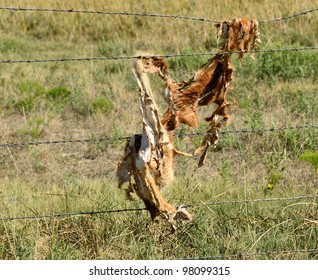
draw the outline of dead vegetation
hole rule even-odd
[[[173,224],[175,219],[191,220],[191,215],[182,207],[176,208],[165,201],[158,188],[169,183],[173,180],[173,159],[175,155],[192,156],[193,155],[174,150],[173,141],[173,132],[181,123],[195,128],[199,125],[198,108],[213,103],[218,106],[212,114],[205,119],[209,124],[209,128],[199,148],[194,151],[193,156],[202,153],[198,165],[202,166],[205,161],[209,147],[217,144],[219,130],[230,120],[228,110],[231,105],[227,100],[227,94],[234,70],[230,60],[233,51],[239,52],[239,56],[241,60],[245,52],[256,47],[260,41],[257,20],[252,20],[235,18],[231,21],[225,21],[217,24],[217,35],[221,43],[220,52],[209,60],[196,72],[195,76],[186,81],[176,82],[169,75],[167,62],[163,58],[142,56],[135,64],[133,69],[140,91],[140,106],[143,122],[143,134],[133,135],[126,146],[124,158],[119,164],[117,173],[120,188],[125,182],[129,182],[128,195],[134,191],[143,200],[153,220],[162,214]],[[168,106],[166,111],[161,118],[150,88],[148,77],[146,73],[157,74],[165,83],[164,97]],[[133,177],[134,182],[130,181]]]

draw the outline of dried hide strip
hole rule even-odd
[[[202,152],[198,165],[203,165],[205,161],[209,147],[216,144],[218,140],[218,133],[223,125],[229,121],[228,109],[231,104],[227,102],[226,96],[233,73],[233,67],[230,61],[232,51],[240,51],[239,57],[243,58],[243,52],[255,48],[260,41],[257,20],[235,19],[231,21],[225,21],[217,24],[217,34],[221,41],[221,53],[216,55],[198,70],[192,79],[178,83],[171,79],[168,73],[168,66],[164,59],[156,57],[143,57],[136,62],[133,69],[140,91],[140,105],[143,121],[143,135],[134,135],[126,145],[124,158],[118,165],[117,175],[119,179],[119,187],[129,181],[129,186],[127,193],[130,198],[131,192],[135,192],[144,202],[153,220],[162,214],[173,224],[175,219],[191,220],[192,218],[185,208],[180,207],[176,208],[165,201],[158,187],[167,184],[173,180],[173,159],[175,155],[191,155],[174,150],[172,132],[182,123],[189,126],[197,127],[199,123],[197,111],[199,106],[204,106],[214,103],[218,106],[211,116],[205,119],[209,124],[209,129],[200,146],[193,154],[195,155]],[[168,104],[168,108],[160,121],[157,107],[152,95],[147,73],[156,73],[165,83],[165,99]],[[225,54],[222,52],[230,52]]]
[[[165,81],[165,98],[169,105],[168,109],[162,118],[162,123],[168,131],[173,131],[182,123],[189,126],[197,127],[199,122],[197,111],[199,106],[205,106],[214,103],[218,106],[211,116],[205,119],[209,124],[209,129],[200,146],[193,154],[196,155],[203,151],[198,164],[199,167],[204,164],[207,154],[208,149],[211,145],[215,146],[218,140],[218,133],[223,125],[227,123],[229,119],[228,108],[232,105],[226,101],[226,97],[232,77],[233,71],[233,66],[230,60],[232,51],[240,51],[239,58],[243,57],[245,51],[249,51],[251,47],[255,48],[260,41],[258,29],[258,24],[256,20],[240,19],[236,18],[231,21],[226,21],[216,24],[217,30],[217,35],[221,40],[220,54],[216,55],[212,58],[196,72],[195,76],[189,80],[178,83],[171,79],[167,71],[168,68],[166,63],[163,59],[150,57],[151,58],[142,58],[147,62],[148,72],[152,73],[156,73]]]
[[[175,219],[191,220],[192,218],[185,208],[180,207],[176,208],[165,201],[158,187],[170,183],[173,179],[173,169],[172,165],[174,156],[178,154],[192,156],[175,150],[173,145],[172,136],[162,125],[159,117],[158,110],[153,98],[148,78],[143,65],[143,60],[138,60],[135,64],[133,69],[140,91],[140,109],[142,114],[143,124],[143,131],[142,135],[133,135],[127,144],[125,150],[125,155],[122,162],[118,165],[117,175],[119,179],[119,188],[126,182],[129,182],[128,194],[134,191],[143,201],[153,220],[162,215],[170,221],[173,226]],[[131,176],[134,180],[134,183],[131,182]]]

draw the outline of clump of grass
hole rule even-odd
[[[314,167],[316,171],[317,175],[318,173],[318,152],[314,151],[306,151],[300,156],[301,160],[311,163]]]
[[[28,80],[19,83],[18,86],[19,93],[15,100],[12,97],[10,103],[12,107],[17,109],[21,112],[30,111],[37,107],[37,98],[44,94],[45,90],[43,86],[37,82],[32,80]]]
[[[92,104],[94,111],[99,111],[104,114],[110,113],[109,112],[112,108],[112,102],[107,98],[103,96],[101,97],[99,97],[92,100]]]
[[[33,48],[22,39],[21,38],[17,38],[6,35],[1,35],[0,46],[0,53],[3,54],[7,55],[16,54],[22,54],[32,50]]]
[[[71,91],[67,88],[63,87],[54,87],[46,92],[46,96],[50,99],[54,100],[55,101],[62,101],[69,97],[71,95]]]
[[[287,81],[295,80],[299,79],[310,78],[317,79],[318,75],[317,67],[313,67],[313,65],[318,65],[318,58],[314,53],[310,52],[300,52],[290,51],[288,52],[280,52],[269,54],[263,54],[259,56],[256,63],[255,70],[259,79],[267,83],[271,83],[278,80]]]
[[[31,140],[37,139],[41,136],[44,131],[45,126],[47,125],[42,117],[37,117],[33,118],[30,118],[27,122],[25,126],[20,129],[20,134],[23,138],[25,137],[33,139]]]

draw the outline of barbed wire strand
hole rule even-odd
[[[108,142],[123,141],[128,140],[131,138],[129,137],[125,137],[111,138],[107,137],[105,138],[83,139],[67,140],[63,140],[43,141],[32,142],[18,143],[4,143],[0,144],[0,147],[20,147],[29,146],[48,145],[59,144],[78,143],[83,143],[102,142],[106,141]]]
[[[212,202],[202,203],[186,204],[182,206],[186,208],[195,207],[214,206],[218,205],[235,204],[252,203],[267,202],[282,201],[295,200],[310,199],[314,199],[318,198],[318,195],[307,195],[305,196],[292,197],[280,198],[270,198],[264,199],[244,200],[223,201],[217,202],[219,201]]]
[[[218,132],[219,135],[234,134],[241,134],[239,133],[247,134],[256,133],[273,132],[289,130],[313,129],[317,129],[318,128],[318,124],[316,125],[303,125],[287,127],[274,128],[256,129],[247,129],[231,130],[227,130]],[[198,133],[185,133],[175,134],[175,136],[179,137],[186,136],[190,137],[212,135],[216,133],[213,133],[200,132]]]
[[[0,147],[25,147],[29,146],[48,145],[58,144],[77,143],[83,143],[102,142],[106,141],[108,142],[125,141],[129,140],[132,136],[127,136],[123,137],[119,137],[115,138],[110,137],[100,138],[86,139],[64,140],[42,141],[31,142],[19,143],[0,143]],[[247,130],[249,129],[234,130],[222,131],[218,132],[219,135],[247,133],[246,134],[256,133],[261,134],[259,133],[273,132],[289,130],[314,129],[318,129],[318,124],[316,125],[304,125],[289,127],[273,128],[261,129]],[[208,133],[200,132],[198,133],[183,133],[175,134],[176,137],[181,137],[185,136],[190,137],[203,136],[215,134],[216,133]]]
[[[318,11],[318,8],[316,8],[302,12],[289,16],[284,17],[276,18],[265,20],[259,20],[258,22],[266,23],[269,22],[275,22],[287,20],[301,16],[308,15],[306,14],[312,13]]]
[[[30,216],[8,217],[0,217],[0,221],[24,220],[32,220],[50,218],[60,218],[73,216],[94,215],[102,214],[119,213],[128,212],[145,211],[147,208],[131,208],[127,209],[116,209],[96,211],[74,212],[67,213],[51,214],[46,214],[37,216],[37,215]],[[226,201],[219,201],[203,203],[187,204],[181,206],[185,208],[196,207],[203,207],[215,205],[237,204],[248,203],[253,203],[281,201],[299,200],[306,199],[314,199],[318,198],[318,195],[307,195],[305,196],[290,197],[280,198],[256,199],[252,200],[248,200]]]
[[[126,60],[139,59],[143,57],[147,57],[166,58],[189,57],[202,56],[213,56],[219,54],[219,55],[234,54],[249,53],[253,54],[264,53],[271,53],[289,51],[313,51],[318,50],[318,47],[295,47],[293,48],[269,49],[262,50],[258,49],[252,50],[224,52],[216,52],[200,53],[178,54],[154,55],[149,55],[143,56],[139,55],[131,56],[121,56],[89,57],[67,58],[38,59],[1,59],[0,63],[4,64],[15,63],[39,63],[62,62],[71,62],[86,61],[84,62],[92,61],[96,61],[119,60]]]
[[[78,13],[89,14],[107,15],[128,16],[135,16],[157,18],[168,18],[186,20],[197,21],[201,22],[218,23],[222,20],[209,19],[200,17],[194,17],[179,15],[164,14],[150,13],[127,12],[115,11],[108,11],[86,10],[77,10],[72,8],[68,9],[41,8],[33,8],[11,7],[0,7],[0,10],[6,10],[16,12],[22,11],[39,12],[67,13],[68,14]],[[310,10],[303,11],[299,13],[288,16],[264,20],[260,20],[257,22],[263,23],[283,21],[302,16],[318,11],[318,7]]]
[[[103,15],[107,15],[130,16],[150,17],[155,18],[153,17],[162,18],[167,18],[187,20],[196,21],[206,22],[210,22],[217,23],[221,21],[217,20],[202,18],[194,17],[179,15],[172,15],[166,14],[148,13],[130,12],[112,11],[108,11],[86,10],[64,9],[37,8],[26,8],[4,7],[0,7],[0,10],[7,10],[16,12],[20,11],[43,12],[67,13],[69,14],[74,13],[94,14]]]
[[[145,208],[128,208],[126,209],[105,210],[98,211],[94,211],[74,212],[63,213],[53,214],[47,214],[36,216],[38,215],[30,216],[10,217],[1,217],[0,220],[2,221],[23,220],[33,220],[51,218],[61,218],[75,216],[82,216],[104,214],[117,213],[130,212],[143,211],[147,209]]]
[[[318,253],[318,248],[314,249],[315,248],[311,249],[303,249],[293,250],[273,251],[268,251],[252,253],[240,253],[228,255],[214,255],[201,257],[197,257],[180,259],[181,260],[198,260],[217,259],[242,259],[247,257],[260,256],[277,255],[282,254],[286,255],[287,254],[299,254],[314,253]]]

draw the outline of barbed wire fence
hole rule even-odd
[[[153,13],[136,13],[132,12],[112,11],[83,10],[79,10],[71,8],[72,9],[62,9],[40,8],[33,8],[11,7],[0,7],[0,10],[5,10],[15,12],[41,12],[64,13],[69,14],[80,13],[85,14],[106,15],[129,16],[134,16],[156,18],[166,18],[195,21],[213,23],[218,23],[222,21],[220,20],[203,18],[178,15],[159,14]],[[275,22],[293,19],[297,17],[306,15],[310,13],[317,12],[318,8],[308,10],[288,16],[269,19],[262,19],[257,22],[263,23]]]
[[[128,208],[124,209],[114,209],[94,211],[72,212],[67,213],[63,213],[49,214],[28,216],[6,217],[0,217],[0,221],[26,220],[32,220],[54,218],[62,218],[76,216],[86,216],[106,214],[116,213],[133,212],[146,211],[146,208]],[[209,202],[203,203],[192,203],[182,205],[183,208],[204,207],[221,205],[236,204],[242,204],[267,202],[284,201],[289,201],[311,199],[318,199],[318,195],[305,195],[307,196],[286,197],[268,198],[263,199],[243,200],[216,201]]]
[[[260,50],[255,49],[255,50],[242,51],[220,52],[197,53],[179,54],[154,55],[140,56],[142,55],[134,56],[118,56],[96,57],[88,57],[66,58],[39,59],[29,59],[25,60],[21,59],[0,59],[0,63],[4,64],[15,63],[38,63],[61,62],[82,62],[96,61],[119,60],[126,60],[139,59],[143,57],[170,58],[185,57],[208,56],[231,54],[235,54],[248,53],[252,54],[265,53],[272,53],[290,51],[314,51],[318,50],[318,47],[297,47],[293,48],[288,48]]]
[[[23,12],[46,12],[70,14],[78,13],[102,15],[135,16],[155,18],[169,18],[179,20],[186,20],[211,23],[219,23],[220,20],[211,19],[178,15],[173,15],[150,13],[140,13],[87,10],[65,9],[33,8],[9,7],[0,7],[0,11]],[[145,211],[145,208],[129,208],[125,209],[115,209],[92,211],[48,214],[28,216],[4,217],[0,217],[0,221],[31,220],[60,218],[97,215],[128,212]],[[1,59],[0,64],[23,63],[39,63],[62,62],[75,62],[117,60],[128,60],[141,58],[141,56],[109,56],[107,57],[88,57],[36,59]],[[241,259],[261,256],[295,254],[314,254],[318,253],[318,248],[305,249],[248,253],[240,253],[228,255],[213,255],[190,258],[182,259],[185,260],[208,259]],[[65,140],[39,141],[20,143],[0,143],[0,147],[21,147],[73,143],[84,143],[108,141],[108,142],[119,141],[125,141],[131,138],[129,135],[124,137],[103,137],[91,139],[77,139]],[[306,196],[269,198],[265,199],[221,201],[215,201],[204,203],[192,203],[186,204],[182,207],[188,208],[193,207],[204,207],[231,204],[266,203],[278,201],[286,201],[312,199],[316,200],[318,195],[308,195]],[[292,127],[270,128],[251,130],[245,129],[219,132],[219,134],[262,133],[290,130],[317,129],[318,124],[311,124],[307,125],[301,125]],[[257,50],[244,51],[244,53],[272,53],[290,51],[317,51],[318,47],[298,47],[296,48],[289,48]],[[160,55],[149,55],[148,57],[172,58],[177,57],[211,56],[218,54],[229,54],[229,52],[210,52],[208,53],[172,54]],[[288,16],[269,19],[261,19],[257,21],[260,23],[264,23],[284,21],[309,14],[318,11],[318,8],[312,9]],[[185,136],[191,137],[208,135],[199,131],[198,133],[184,133],[176,134],[177,138]],[[239,54],[243,52],[230,52],[233,54]]]
[[[95,211],[75,212],[63,213],[49,214],[29,216],[7,217],[0,217],[0,221],[30,220],[49,219],[59,219],[72,217],[100,215],[120,213],[135,212],[146,211],[146,208],[127,208],[125,209],[114,209]],[[294,254],[313,254],[318,253],[318,248],[312,248],[308,249],[289,250],[277,251],[268,251],[252,253],[246,253],[238,252],[237,254],[225,255],[227,254],[218,255],[198,256],[200,257],[187,258],[179,259],[182,260],[197,260],[220,259],[243,259],[255,257],[260,256],[281,255]],[[187,204],[183,206],[184,208],[218,206],[222,205],[235,204],[262,203],[267,203],[281,201],[287,201],[306,200],[311,199],[318,200],[318,195],[308,195],[306,196],[288,197],[284,197],[261,199],[247,200],[225,201],[216,201],[204,203],[197,203]],[[316,204],[313,201],[312,204]]]
[[[0,11],[27,12],[42,12],[65,13],[69,14],[76,13],[107,15],[130,16],[150,17],[178,19],[205,22],[209,22],[218,23],[222,21],[218,20],[177,15],[172,15],[148,13],[117,12],[111,11],[78,10],[72,9],[60,9],[38,8],[7,7],[0,7]],[[60,58],[40,59],[1,59],[0,63],[6,64],[11,63],[41,63],[56,62],[95,61],[118,60],[128,60],[141,58],[138,56],[130,55],[132,56],[119,56],[97,57]],[[179,54],[153,55],[148,55],[148,57],[170,58],[183,57],[206,56],[212,56],[218,54],[240,54],[240,51],[235,51],[231,52],[215,52],[201,53]],[[318,47],[299,47],[297,48],[285,48],[279,49],[257,50],[244,51],[244,53],[268,53],[288,51],[310,51],[317,50]],[[258,20],[259,23],[277,22],[291,19],[309,14],[318,11],[318,8],[315,8],[288,16],[262,20]]]
[[[106,142],[125,141],[129,140],[132,136],[126,136],[122,137],[103,137],[87,139],[76,139],[62,140],[42,141],[19,143],[0,143],[0,147],[22,147],[44,145],[64,144],[71,143],[83,143],[102,142]],[[314,129],[318,129],[318,124],[316,125],[304,125],[289,127],[274,128],[261,129],[247,130],[249,129],[234,130],[222,131],[218,132],[219,135],[234,134],[256,134],[281,131],[292,130]],[[185,136],[190,137],[194,137],[211,135],[214,133],[199,132],[195,133],[178,133],[173,136],[179,137],[183,137]]]

